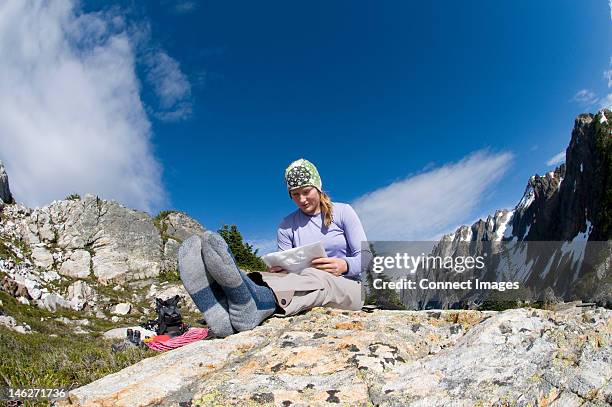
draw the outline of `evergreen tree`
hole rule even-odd
[[[224,239],[228,245],[235,259],[238,266],[243,269],[250,271],[265,271],[267,268],[265,264],[257,254],[258,250],[253,248],[253,246],[244,241],[243,238],[236,225],[224,225],[217,231]]]

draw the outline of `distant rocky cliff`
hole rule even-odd
[[[580,233],[587,233],[589,241],[604,241],[612,238],[612,225],[610,221],[612,214],[612,110],[603,110],[595,114],[582,114],[576,118],[569,145],[566,150],[566,161],[556,169],[543,175],[534,175],[529,179],[523,196],[514,210],[500,210],[485,220],[480,220],[470,226],[462,226],[453,234],[442,237],[443,242],[456,241],[524,240],[531,241],[570,241]]]
[[[488,255],[490,259],[503,253],[513,263],[502,268],[499,260],[487,269],[486,273],[473,276],[492,281],[519,281],[531,290],[530,299],[557,298],[590,300],[612,305],[612,278],[610,245],[602,242],[609,242],[612,236],[612,110],[602,110],[595,114],[582,114],[576,118],[570,142],[566,152],[566,163],[543,175],[534,175],[529,180],[522,197],[513,210],[502,209],[470,226],[461,226],[453,233],[442,237],[432,250],[431,256],[443,256]],[[437,295],[433,292],[405,292],[401,293],[402,302],[410,307],[422,307]],[[454,303],[466,305],[469,301],[455,292],[436,305],[446,307]],[[420,269],[420,274],[431,279],[441,279],[440,273]]]

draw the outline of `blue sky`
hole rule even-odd
[[[0,7],[0,14],[24,17],[57,30],[57,41],[47,45],[42,31],[33,33],[16,24],[0,23],[0,31],[24,46],[1,65],[16,78],[0,85],[0,90],[30,102],[16,106],[0,105],[0,159],[5,163],[16,198],[30,205],[42,205],[73,192],[93,192],[154,213],[162,209],[183,210],[212,230],[224,223],[237,224],[245,236],[265,250],[270,248],[279,219],[294,209],[283,183],[283,169],[293,160],[304,156],[318,166],[325,188],[336,201],[354,203],[371,239],[429,239],[497,210],[517,204],[530,175],[551,171],[568,143],[575,115],[611,105],[612,31],[610,7],[606,0],[562,1],[382,2],[199,2],[181,1],[119,2],[85,1],[79,5],[67,0],[50,8],[41,3],[32,11],[15,5]],[[33,81],[22,74],[24,65],[41,69]],[[35,110],[35,127],[15,119]],[[46,44],[33,52],[27,51],[32,43]],[[61,83],[64,77],[66,85],[55,90],[50,83]],[[27,94],[14,83],[32,87]],[[48,69],[59,60],[58,69]]]

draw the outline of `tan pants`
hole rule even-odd
[[[339,277],[315,268],[306,268],[300,273],[276,273],[260,272],[262,279],[274,292],[278,305],[284,310],[284,314],[276,314],[280,316],[291,316],[314,307],[320,306],[351,310],[360,310],[363,305],[362,286],[360,282],[343,277]]]

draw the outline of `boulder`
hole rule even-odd
[[[196,342],[146,360],[69,392],[70,406],[101,405],[130,406],[161,405],[324,405],[437,406],[460,405],[553,405],[573,400],[605,406],[610,396],[611,365],[612,311],[602,308],[586,310],[574,307],[561,312],[527,309],[517,309],[500,312],[454,311],[377,311],[370,313],[316,308],[305,314],[286,318],[271,318],[254,329],[224,338]]]
[[[111,313],[117,315],[126,315],[130,312],[131,308],[131,304],[129,303],[121,303],[114,305],[111,310]]]
[[[40,300],[37,301],[39,307],[42,308],[49,310],[47,311],[55,312],[58,307],[67,308],[72,308],[72,304],[65,299],[59,294],[55,293],[44,293]]]
[[[33,261],[35,265],[40,267],[44,269],[50,269],[53,265],[53,257],[50,251],[43,247],[33,247],[31,256]]]
[[[52,270],[50,271],[48,271],[41,273],[41,277],[45,282],[49,282],[56,281],[61,279],[61,276],[56,272]]]
[[[70,302],[73,309],[77,311],[82,310],[87,303],[93,304],[96,297],[96,293],[94,289],[88,285],[85,281],[77,280],[68,287],[67,296],[66,300]]]
[[[17,300],[20,304],[29,306],[30,305],[30,301],[26,298],[22,296],[21,296],[17,298]]]
[[[4,315],[0,315],[0,325],[4,326],[16,332],[24,334],[31,333],[32,331],[29,325],[25,324],[19,325],[16,321],[12,316]]]
[[[10,295],[16,298],[19,297],[23,297],[28,298],[29,296],[28,290],[26,286],[12,279],[5,275],[2,281],[2,288],[1,286],[2,291],[6,292]]]
[[[59,317],[54,319],[57,320],[55,321],[61,322],[69,326],[79,327],[84,326],[89,326],[91,322],[87,319],[71,319],[64,317]]]
[[[91,265],[91,255],[87,250],[76,249],[70,256],[62,265],[59,270],[59,274],[62,275],[75,278],[86,278],[90,275]]]

